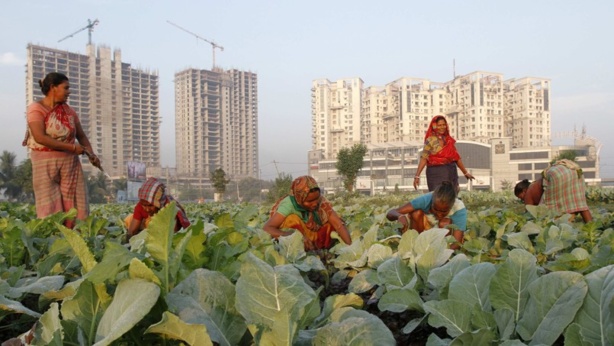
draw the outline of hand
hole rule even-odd
[[[88,156],[90,163],[94,166],[98,168],[102,167],[101,166],[101,162],[99,158],[94,154],[92,154]]]
[[[397,221],[403,225],[403,226],[401,229],[401,233],[403,233],[409,228],[410,224],[409,218],[407,214],[401,214],[397,220]]]
[[[473,180],[475,179],[473,175],[469,173],[464,173],[465,178],[467,178],[469,180]]]
[[[418,191],[418,187],[420,182],[420,177],[414,177],[413,184],[413,185],[416,191],[417,189]]]

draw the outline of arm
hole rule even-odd
[[[98,167],[100,166],[100,160],[94,153],[88,138],[83,130],[81,125],[80,122],[76,122],[76,137],[80,144],[91,154],[92,154],[92,157],[87,156],[90,160],[90,162],[93,166]],[[83,153],[83,150],[80,152]]]
[[[140,229],[141,224],[143,220],[137,220],[137,219],[133,217],[131,222],[127,231],[127,237],[128,239],[136,234],[137,234]]]
[[[345,244],[350,245],[352,244],[352,240],[349,232],[344,222],[335,211],[329,215],[329,221],[344,242]]]
[[[276,211],[263,226],[263,230],[270,234],[274,238],[276,239],[281,236],[286,236],[292,234],[292,232],[287,232],[280,229],[280,227],[286,218],[287,217]],[[306,251],[310,251],[315,249],[315,243],[308,238],[303,235],[303,240]]]
[[[460,246],[458,245],[463,243],[464,241],[464,232],[459,230],[454,230],[452,233],[453,236],[459,244],[455,244],[452,244],[450,247],[451,249],[456,250],[460,248]]]
[[[416,174],[413,181],[413,185],[416,190],[417,190],[419,185],[420,179],[420,175],[427,163],[427,159],[423,157],[421,157],[416,171]]]
[[[474,176],[469,173],[465,167],[462,161],[462,159],[459,159],[456,163],[458,167],[466,178],[469,180],[471,180],[475,179]]]
[[[410,202],[398,208],[389,210],[386,216],[388,220],[393,221],[398,221],[404,226],[403,229],[408,229],[410,222],[408,215],[409,214],[416,210]]]
[[[273,238],[277,238],[280,236],[285,236],[291,234],[290,232],[281,231],[280,227],[286,217],[280,213],[276,212],[271,216],[263,226],[263,230],[270,234]]]
[[[81,146],[64,142],[53,138],[46,134],[45,126],[43,121],[33,121],[28,123],[29,128],[32,136],[37,143],[53,150],[71,152],[79,155],[83,153],[83,149]]]

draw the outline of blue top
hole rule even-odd
[[[466,208],[461,200],[457,198],[454,204],[446,216],[449,217],[454,225],[460,229],[458,230],[465,232],[467,227],[467,212]],[[434,225],[438,225],[438,221],[434,217],[430,210],[432,205],[433,198],[432,197],[433,192],[431,192],[416,198],[410,202],[414,209],[418,210],[422,210],[428,218],[430,223]]]

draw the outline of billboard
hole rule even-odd
[[[125,164],[127,164],[128,175],[128,181],[145,181],[146,179],[146,166],[144,162],[141,162],[129,161]]]
[[[129,161],[126,163],[128,176],[127,183],[126,200],[130,201],[134,201],[138,200],[138,190],[143,184],[146,179],[146,166],[144,162]]]

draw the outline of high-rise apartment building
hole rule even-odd
[[[341,148],[350,146],[361,141],[361,122],[363,94],[363,81],[358,78],[337,80],[334,84],[327,80],[317,80],[313,82],[312,91],[312,138],[315,149],[319,149],[326,153],[337,153]]]
[[[175,116],[177,173],[181,176],[209,179],[211,171],[222,168],[228,177],[235,179],[250,177],[258,178],[258,90],[257,77],[255,73],[232,69],[227,71],[217,68],[212,71],[196,69],[186,69],[175,74]]]
[[[381,87],[363,88],[360,78],[338,80],[333,82],[324,79],[314,80],[312,84],[312,127],[313,149],[321,152],[323,158],[334,159],[339,149],[360,142],[368,144],[399,142],[423,142],[426,128],[434,115],[441,114],[446,115],[452,136],[459,140],[465,140],[487,143],[491,138],[512,137],[512,147],[549,147],[551,140],[550,104],[550,80],[542,78],[527,78],[504,80],[502,74],[477,71],[442,83],[419,78],[403,77]]]
[[[114,177],[126,176],[127,169],[126,163],[130,161],[143,162],[148,167],[160,167],[160,139],[159,90],[157,73],[133,68],[129,63],[121,62],[121,51],[101,46],[96,49],[94,45],[87,45],[86,55],[30,44],[27,47],[26,87],[26,99],[27,105],[43,97],[38,82],[51,72],[65,73],[69,79],[71,95],[68,102],[76,111],[95,152],[100,157],[104,170]],[[93,170],[85,158],[83,158],[84,170]]]

